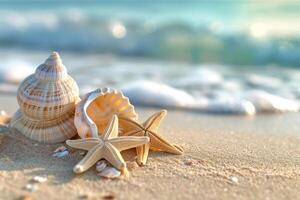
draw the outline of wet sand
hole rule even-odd
[[[161,134],[171,141],[184,147],[186,153],[182,156],[177,156],[164,153],[151,152],[147,166],[139,167],[135,164],[132,150],[124,153],[131,176],[115,180],[109,180],[99,177],[94,168],[81,175],[73,175],[72,168],[82,157],[79,151],[70,150],[70,155],[63,158],[52,158],[52,153],[60,144],[50,145],[38,144],[27,139],[18,133],[12,132],[1,134],[0,141],[0,199],[17,199],[27,195],[34,199],[103,199],[111,197],[118,199],[265,199],[297,199],[300,195],[300,114],[259,115],[254,117],[232,116],[220,116],[197,113],[174,111],[169,111],[160,129]],[[5,110],[11,114],[17,109],[16,99],[12,96],[0,95],[0,110]],[[36,192],[30,192],[24,188],[35,175],[45,176],[49,179],[44,183],[39,183]],[[136,108],[142,122],[145,119],[157,109]]]

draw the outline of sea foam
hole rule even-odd
[[[34,67],[29,64],[29,63],[21,61],[11,61],[13,60],[6,62],[2,62],[0,66],[0,79],[5,82],[12,83],[18,83],[24,79],[26,77],[34,72]]]
[[[262,91],[257,90],[234,95],[222,94],[215,98],[196,98],[184,91],[164,84],[147,81],[137,81],[125,86],[122,90],[130,99],[136,105],[160,107],[167,107],[206,112],[224,114],[238,114],[253,115],[262,112],[298,112],[300,104],[297,101],[291,100]]]

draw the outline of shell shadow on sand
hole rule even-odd
[[[46,176],[50,179],[52,184],[60,184],[69,182],[76,178],[81,178],[86,180],[95,181],[101,180],[101,177],[97,175],[95,167],[93,167],[85,173],[80,175],[74,174],[72,170],[74,166],[83,156],[83,151],[78,151],[72,148],[68,148],[69,155],[61,158],[52,157],[53,152],[59,147],[63,145],[67,147],[64,143],[52,144],[44,144],[38,143],[29,139],[20,133],[13,129],[12,129],[7,132],[1,133],[0,140],[0,171],[6,171],[10,172],[15,171],[24,171],[25,176],[29,177],[38,176]],[[128,170],[131,171],[137,167],[138,167],[135,161],[135,149],[131,149],[121,153],[128,166]],[[164,156],[167,154],[161,153],[154,156]],[[135,167],[129,167],[131,166],[137,166]]]
[[[0,171],[13,171],[24,170],[25,175],[32,176],[45,176],[45,175],[50,177],[54,176],[57,183],[62,183],[70,181],[73,177],[72,168],[76,161],[75,157],[71,156],[67,156],[63,158],[56,158],[52,156],[54,150],[64,144],[41,144],[26,138],[26,137],[19,133],[15,130],[10,130],[9,132],[3,133],[0,137],[0,150],[1,154],[0,159]]]

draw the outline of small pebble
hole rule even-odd
[[[96,167],[96,171],[98,172],[102,172],[108,165],[107,161],[105,160],[101,160],[97,162]]]
[[[27,184],[25,187],[26,190],[32,192],[36,192],[38,190],[38,186],[35,184]]]
[[[184,164],[188,166],[192,166],[193,164],[192,160],[186,160],[185,159]]]
[[[105,194],[100,195],[101,199],[106,200],[114,200],[115,198],[116,197],[112,194],[108,193],[103,193]]]
[[[239,181],[237,177],[234,176],[229,179],[234,183],[238,184]]]
[[[78,199],[83,200],[87,200],[91,197],[87,194],[84,194],[78,197],[80,198]]]
[[[35,176],[35,178],[34,176],[32,180],[39,183],[42,183],[47,181],[47,178],[45,177],[39,176]]]
[[[68,149],[64,146],[62,146],[58,147],[55,151],[54,150],[53,157],[55,157],[59,158],[67,156],[69,153]]]

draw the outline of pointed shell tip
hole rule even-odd
[[[51,55],[56,57],[60,56],[59,55],[57,51],[53,51]]]

